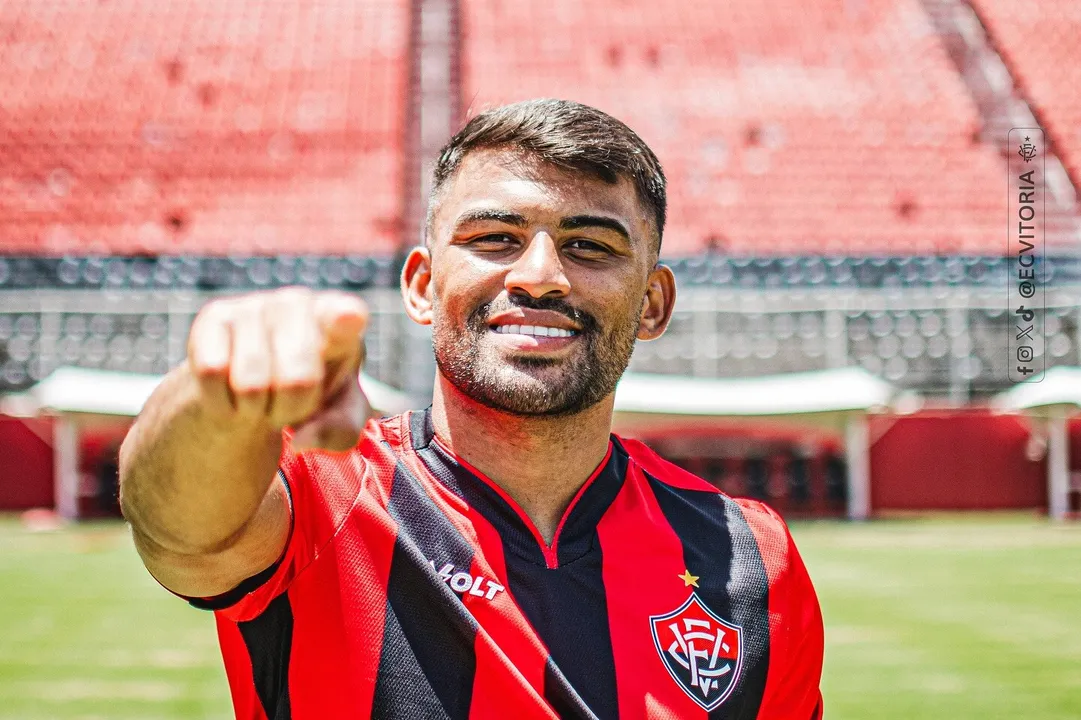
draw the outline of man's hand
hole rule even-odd
[[[362,338],[369,314],[361,299],[342,293],[290,288],[218,300],[205,306],[192,324],[187,362],[170,372],[150,397],[121,447],[121,506],[133,529],[135,544],[148,569],[163,585],[184,596],[211,597],[227,591],[272,565],[281,556],[290,536],[291,506],[286,484],[277,481],[284,427],[293,427],[293,446],[345,451],[355,446],[370,409],[359,386],[358,372],[364,358]]]
[[[368,320],[368,309],[360,298],[340,292],[315,292],[302,288],[289,288],[211,301],[196,317],[189,337],[188,356],[189,369],[198,383],[204,407],[221,421],[276,431],[290,425],[295,431],[293,442],[298,449],[315,447],[343,451],[354,446],[371,410],[359,386],[358,372],[364,359],[363,336]]]

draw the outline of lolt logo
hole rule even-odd
[[[684,691],[699,705],[707,711],[713,710],[728,698],[735,687],[742,665],[742,629],[718,617],[693,592],[683,604],[671,613],[650,617],[653,638],[658,652],[668,671]]]
[[[457,571],[452,563],[447,563],[437,572],[438,576],[456,592],[460,595],[466,594],[491,600],[499,593],[504,591],[505,587],[495,581],[479,575],[475,577],[468,572],[462,571]],[[434,560],[429,560],[429,564],[434,571],[436,567]]]

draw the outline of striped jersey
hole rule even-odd
[[[550,545],[501,487],[444,447],[435,436],[429,410],[370,422],[357,446],[347,453],[283,451],[280,476],[292,499],[292,525],[286,551],[275,565],[225,595],[192,603],[214,611],[236,715],[241,720],[316,720],[366,718],[480,720],[565,718],[615,720],[818,720],[822,713],[819,685],[823,654],[822,616],[810,579],[782,519],[762,503],[731,497],[662,459],[639,442],[612,436],[606,457],[570,503]]]

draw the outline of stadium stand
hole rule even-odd
[[[126,0],[106,3],[18,0],[0,4],[0,194],[0,254],[151,255],[392,254],[401,244],[409,59],[409,2],[376,0],[344,0],[332,3]]]
[[[621,116],[656,148],[669,174],[671,205],[664,253],[682,285],[676,316],[665,338],[637,349],[632,369],[703,376],[744,376],[858,364],[892,382],[959,403],[1002,389],[1009,317],[1000,306],[1007,279],[1005,169],[999,135],[1019,85],[1056,138],[1079,124],[1062,108],[1073,102],[1064,35],[1056,30],[1036,61],[1023,45],[1045,26],[1018,19],[1002,0],[974,0],[997,49],[962,32],[958,18],[972,15],[967,0],[763,0],[752,7],[698,0],[671,6],[637,0],[327,0],[194,0],[188,3],[116,0],[91,6],[77,0],[7,0],[0,10],[0,235],[0,392],[24,388],[62,364],[159,373],[182,359],[187,325],[199,305],[214,294],[299,284],[364,292],[375,310],[368,362],[375,377],[422,396],[430,390],[432,373],[426,335],[403,318],[395,291],[401,247],[416,237],[424,185],[422,170],[460,117],[494,104],[535,96],[570,96]],[[1067,293],[1081,285],[1076,209],[1047,215],[1061,244],[1043,263],[1051,288],[1045,350],[1051,363],[1078,364],[1081,332],[1075,298]],[[970,65],[991,51],[1006,58],[1005,100],[975,82]],[[1046,67],[1062,86],[1039,92],[1031,79]]]
[[[1027,94],[1010,70],[1003,50],[990,35],[972,6],[964,0],[922,0],[929,17],[974,101],[982,120],[981,140],[998,149],[1006,161],[1020,149],[1009,137],[1011,129],[1045,127],[1047,123],[1037,118],[1045,112],[1025,98]],[[1049,134],[1049,147],[1044,147],[1045,183],[1047,191],[1044,220],[1044,239],[1046,254],[1056,256],[1077,256],[1081,225],[1079,221],[1076,189]]]
[[[658,152],[671,180],[671,216],[665,251],[671,257],[713,248],[731,255],[999,255],[1003,250],[1001,219],[1006,212],[1002,165],[994,149],[979,142],[980,117],[918,0],[798,3],[791,0],[766,0],[751,7],[729,3],[682,3],[678,12],[661,3],[581,3],[574,0],[462,0],[463,103],[471,113],[493,104],[534,96],[567,96],[600,107],[628,121]],[[537,32],[550,21],[559,22],[559,32]]]
[[[1048,0],[1038,3],[1020,3],[1009,0],[971,0],[971,4],[985,27],[1016,82],[1033,107],[1038,119],[1052,140],[1055,150],[1064,162],[1075,186],[1081,183],[1081,97],[1076,90],[1081,84],[1081,68],[1076,61],[1078,40],[1081,36],[1081,5],[1071,0]]]

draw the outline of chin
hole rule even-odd
[[[508,368],[498,374],[496,385],[506,397],[519,397],[523,396],[555,398],[566,386],[567,380],[562,372],[546,372],[542,369],[530,368],[526,369]]]
[[[504,368],[501,372],[494,374],[487,382],[483,381],[473,388],[466,390],[466,394],[487,407],[520,417],[549,417],[572,414],[581,408],[576,397],[569,397],[567,391],[569,384],[563,373],[555,375]]]

